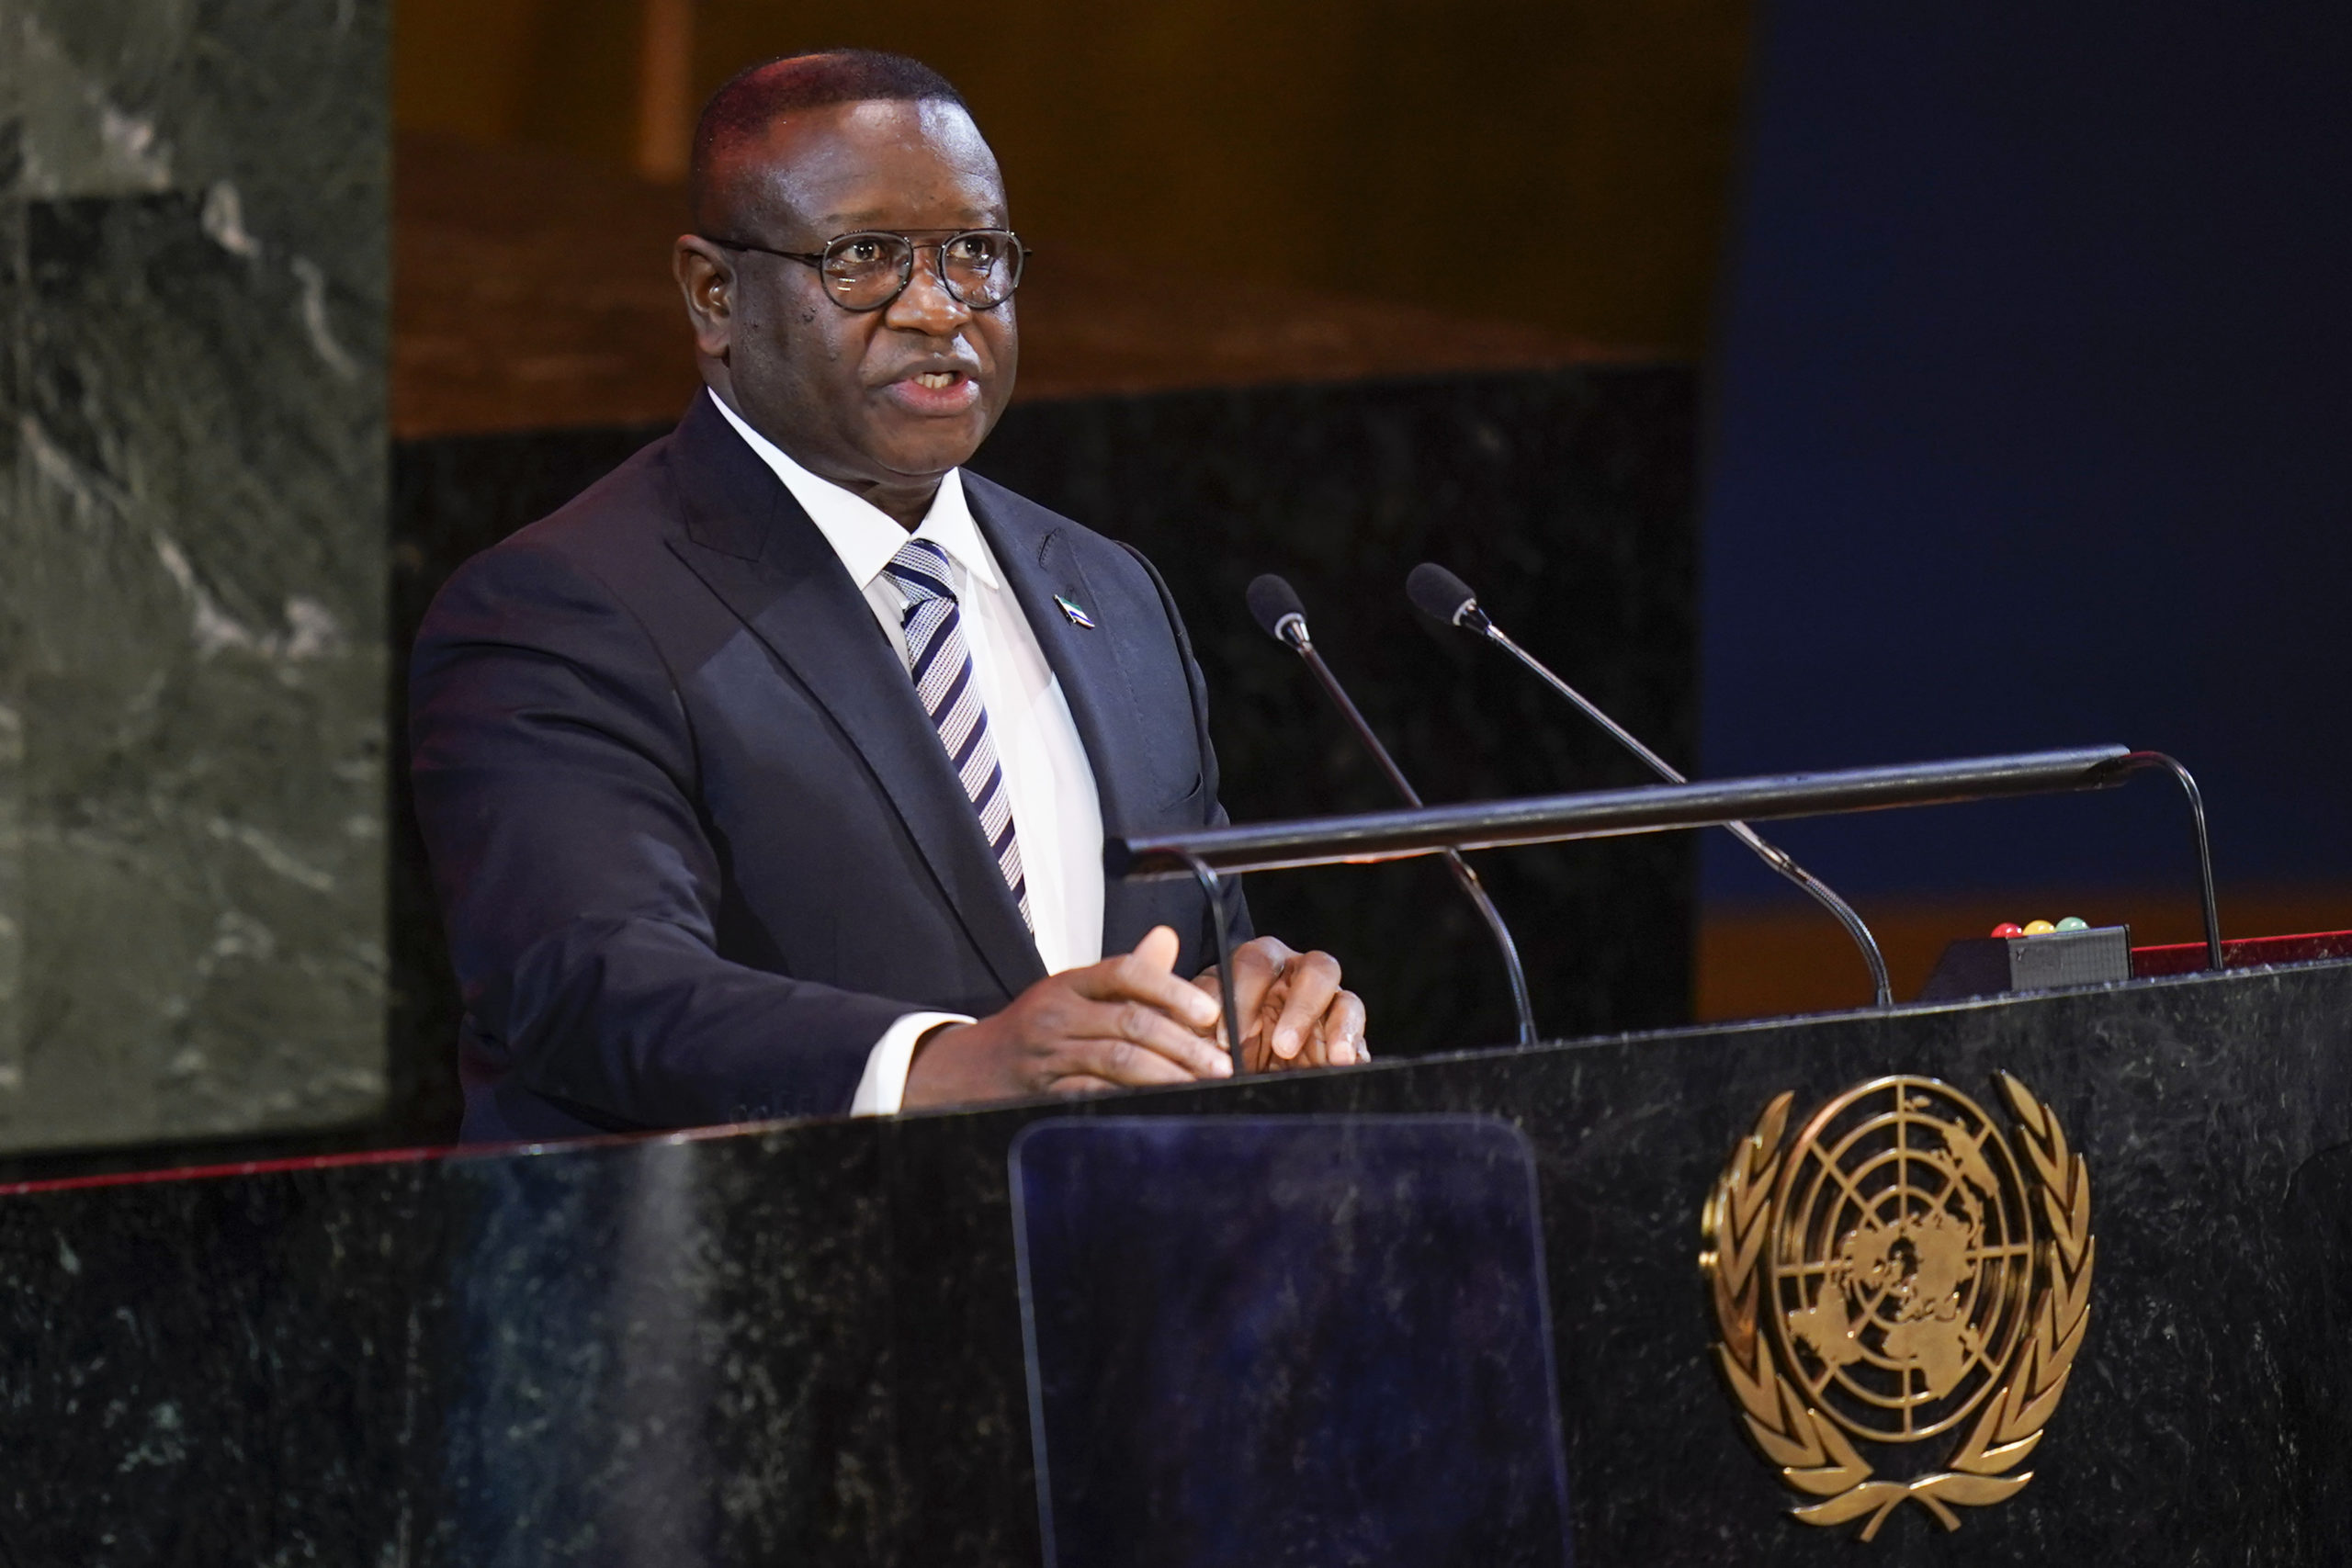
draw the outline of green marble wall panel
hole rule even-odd
[[[0,439],[0,1150],[110,1145],[334,1125],[376,1114],[385,1099],[385,383],[389,226],[386,0],[0,0],[0,331],[6,334]]]

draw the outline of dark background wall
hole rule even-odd
[[[1703,540],[1703,764],[1713,774],[2112,740],[2173,750],[2197,772],[2211,806],[2225,928],[2247,934],[2287,919],[2352,925],[2345,599],[2352,578],[2352,325],[2342,282],[2352,246],[2352,148],[2344,89],[2352,77],[2352,7],[2009,0],[1938,10],[1838,0],[1782,0],[1761,12],[1736,222],[1716,323]],[[2185,938],[2190,912],[2177,806],[2153,782],[2126,795],[1790,827],[1786,842],[1897,925],[1925,904],[1944,908],[1944,934],[1965,917],[2134,910]],[[1769,884],[1726,843],[1707,846],[1704,886],[1715,907],[1769,894]]]

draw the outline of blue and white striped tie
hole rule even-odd
[[[1002,874],[1020,908],[1023,922],[1035,931],[1010,803],[963,632],[947,555],[942,547],[927,540],[910,539],[883,569],[901,594],[909,668],[918,694],[974,807]]]

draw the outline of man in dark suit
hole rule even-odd
[[[1191,884],[1103,884],[1102,836],[1221,823],[1201,679],[1167,590],[1141,556],[961,469],[1009,400],[1018,354],[1012,295],[1023,262],[994,159],[952,86],[910,60],[851,51],[771,62],[722,87],[696,129],[693,191],[698,232],[679,239],[674,262],[707,388],[677,428],[561,510],[467,564],[438,597],[419,637],[412,688],[414,790],[467,1009],[461,1043],[469,1142],[943,1104],[1222,1076],[1209,908]],[[1258,937],[1237,951],[1234,986],[1251,1066],[1343,1064],[1362,1058],[1363,1012],[1330,958]]]

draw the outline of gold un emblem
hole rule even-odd
[[[1916,1501],[1949,1530],[1962,1522],[1956,1509],[2003,1502],[2032,1479],[2024,1463],[2059,1404],[2086,1326],[2094,1258],[2088,1175],[2050,1108],[2006,1073],[1997,1081],[2014,1118],[2021,1165],[1999,1125],[1968,1096],[1935,1078],[1897,1075],[1860,1084],[1834,1098],[1782,1148],[1792,1094],[1776,1096],[1730,1157],[1703,1210],[1702,1261],[1721,1337],[1715,1354],[1751,1438],[1792,1489],[1818,1500],[1793,1507],[1795,1517],[1823,1527],[1862,1518],[1861,1539],[1871,1540],[1900,1504]],[[1895,1448],[1956,1433],[1941,1469],[1905,1479],[1882,1478],[1856,1443]]]

